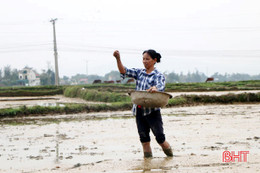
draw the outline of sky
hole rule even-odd
[[[120,50],[123,66],[130,67],[143,68],[142,59],[142,51],[149,49],[154,49],[162,55],[161,63],[155,66],[162,72],[168,72],[184,73],[199,71],[209,76],[217,72],[222,74],[227,73],[247,73],[252,75],[260,74],[259,66],[260,62],[260,0],[133,0],[129,1],[121,0],[0,0],[0,70],[8,65],[19,70],[26,66],[32,67],[40,73],[49,67],[54,68],[53,35],[53,27],[50,20],[57,18],[56,25],[56,37],[57,41],[59,73],[60,77],[81,74],[92,74],[103,75],[117,68],[115,59],[112,55],[114,50]]]

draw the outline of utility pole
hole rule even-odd
[[[54,50],[55,66],[55,85],[57,85],[58,87],[59,83],[59,78],[58,63],[58,54],[57,50],[56,35],[55,26],[55,22],[57,19],[56,17],[55,19],[51,19],[50,22],[52,22],[53,26],[53,30],[54,42]]]

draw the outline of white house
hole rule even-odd
[[[28,80],[28,85],[31,86],[35,86],[40,85],[40,77],[38,73],[31,68],[27,67],[23,68],[23,69],[19,71],[19,80]]]

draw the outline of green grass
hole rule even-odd
[[[78,86],[73,86],[71,87],[66,87],[64,91],[64,95],[67,97],[72,97],[72,98],[76,97],[81,98],[88,101],[107,102],[130,102],[130,97],[124,93],[111,92],[105,91],[100,91],[93,89],[81,89],[84,87]]]
[[[63,87],[57,86],[37,86],[33,87],[0,87],[0,97],[7,97],[24,96],[37,96],[52,95],[63,94]]]
[[[204,83],[206,82],[198,83],[167,83],[166,86],[165,90],[166,92],[183,91],[220,91],[241,90],[260,90],[260,80],[253,80],[249,81],[245,81],[225,82],[212,82]],[[87,89],[94,89],[100,91],[105,91],[122,93],[126,93],[130,91],[135,89],[135,84],[93,84],[95,85],[90,84],[88,85],[81,85],[81,87],[83,87]]]
[[[260,90],[260,80],[255,80],[253,81],[246,81],[228,82],[217,82],[199,83],[167,83],[166,86],[166,91],[208,91],[221,91],[240,90]]]
[[[217,96],[213,95],[183,95],[170,99],[168,103],[167,107],[178,106],[190,105],[203,104],[223,104],[242,103],[251,103],[260,102],[260,92],[256,93],[249,93],[233,94],[229,94]]]
[[[104,104],[91,105],[81,104],[67,104],[63,107],[55,106],[48,107],[40,106],[35,106],[31,107],[23,106],[16,108],[10,108],[0,109],[0,118],[9,117],[27,116],[30,115],[42,115],[49,114],[47,115],[54,114],[67,114],[85,112],[93,112],[108,111],[127,110],[131,109],[132,105],[131,103],[114,103],[110,105]]]

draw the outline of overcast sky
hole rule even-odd
[[[198,71],[203,72],[209,76],[216,72],[223,73],[237,73],[260,74],[260,0],[130,0],[40,0],[1,0],[0,13],[0,68],[9,65],[13,68],[21,69],[26,65],[35,69],[40,73],[42,69],[46,69],[49,63],[54,69],[53,40],[52,25],[49,21],[53,18],[58,18],[56,25],[57,43],[59,60],[59,69],[60,77],[78,74],[94,74],[103,75],[113,70],[117,70],[115,59],[112,55],[114,50],[118,49],[121,53],[123,64],[128,67],[142,67],[142,52],[147,49],[154,49],[162,54],[162,62],[156,66],[161,72],[171,72],[184,73]]]

